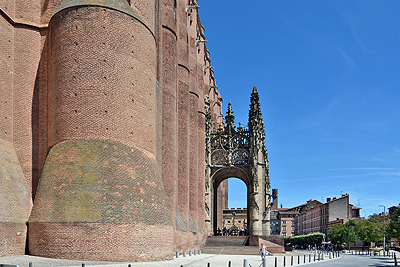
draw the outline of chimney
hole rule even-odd
[[[283,204],[281,202],[281,208],[283,208]]]
[[[272,198],[273,200],[271,210],[277,210],[278,206],[278,189],[272,189]]]
[[[331,198],[327,198],[327,202],[330,202],[331,200]]]

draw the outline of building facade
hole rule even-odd
[[[206,108],[213,128],[217,129],[225,122],[222,113],[222,98],[217,88],[196,0],[94,0],[0,1],[0,55],[1,59],[0,78],[0,256],[24,254],[27,249],[31,255],[56,258],[115,261],[146,261],[172,258],[175,251],[199,249],[204,243],[207,235],[205,224],[205,130]],[[226,206],[227,182],[218,189],[220,211]]]
[[[360,208],[353,205],[349,204],[349,194],[344,194],[339,198],[327,198],[327,203],[322,203],[315,200],[309,200],[305,205],[299,215],[295,217],[295,235],[306,235],[312,233],[319,232],[323,233],[327,236],[330,227],[335,224],[347,222],[349,220],[360,220]]]
[[[247,209],[245,208],[232,208],[230,209],[224,209],[223,212],[223,227],[217,227],[221,229],[225,228],[231,235],[231,233],[236,235],[239,234],[241,228],[242,229],[244,230],[243,234],[248,234],[247,229],[248,220],[247,215]]]

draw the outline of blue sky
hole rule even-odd
[[[285,207],[292,207],[303,203],[309,199],[324,200],[345,193],[350,194],[350,202],[361,207],[361,215],[366,216],[384,211],[379,205],[391,206],[400,204],[400,1],[370,1],[366,0],[352,1],[326,1],[314,0],[298,1],[240,0],[222,1],[198,1],[200,15],[205,32],[219,90],[224,99],[224,115],[230,99],[237,122],[247,124],[250,95],[253,86],[258,87],[266,132],[266,144],[269,156],[271,187],[279,189],[279,202]],[[230,180],[230,207],[245,207],[245,195],[244,183]]]

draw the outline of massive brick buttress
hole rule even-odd
[[[128,6],[123,0],[111,2],[92,1],[90,5],[76,5],[77,1],[63,1],[51,19],[49,32],[48,145],[49,151],[36,196],[29,227],[29,252],[34,255],[60,258],[122,261],[133,260],[150,260],[170,258],[172,253],[173,239],[172,223],[165,194],[156,161],[156,50],[154,36],[137,11]]]
[[[0,4],[0,56],[1,60],[0,77],[0,256],[23,254],[28,250],[30,254],[47,257],[87,260],[144,261],[172,258],[174,253],[198,249],[203,246],[207,235],[205,221],[205,96],[212,104],[212,120],[215,128],[224,122],[220,116],[222,100],[217,89],[196,0],[54,0],[44,1],[2,0]],[[223,199],[227,192],[221,192]]]

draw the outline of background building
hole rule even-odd
[[[225,228],[231,233],[233,231],[237,234],[238,234],[238,230],[243,229],[247,230],[247,222],[248,224],[247,217],[247,210],[245,207],[244,209],[238,208],[233,208],[229,209],[225,209],[223,212],[223,226],[218,228],[222,229]],[[244,233],[248,234],[247,231]]]
[[[309,200],[305,205],[303,210],[295,219],[295,235],[305,235],[310,233],[319,232],[324,233],[326,236],[330,227],[335,224],[347,222],[349,220],[359,220],[360,218],[359,208],[350,204],[349,203],[349,194],[344,194],[339,198],[327,198],[326,204],[315,200]]]

